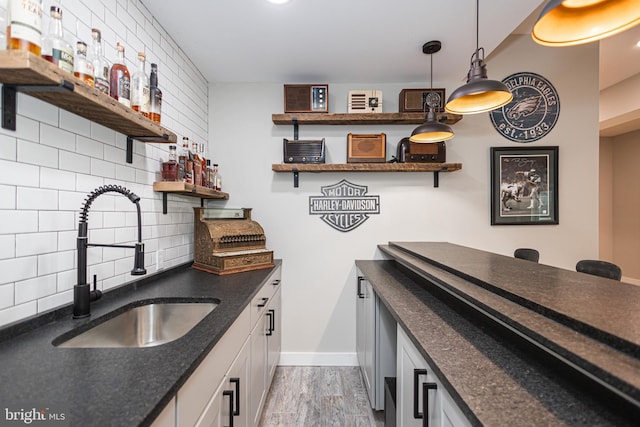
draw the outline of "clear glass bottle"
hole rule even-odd
[[[117,61],[111,66],[110,73],[110,79],[109,92],[110,96],[117,100],[129,108],[131,106],[130,99],[130,86],[131,80],[129,71],[125,63],[125,59],[124,46],[118,42],[117,45]]]
[[[218,164],[214,164],[213,167],[213,189],[217,191],[222,191],[222,177],[220,173]]]
[[[138,52],[138,67],[137,71],[133,73],[131,80],[131,105],[132,109],[141,113],[146,117],[149,117],[149,107],[150,103],[149,92],[149,79],[146,74],[145,65],[146,55],[142,52]]]
[[[87,58],[87,47],[86,43],[82,41],[78,41],[76,47],[76,56],[74,62],[74,75],[84,81],[88,84],[93,87],[94,85],[94,70],[93,65]]]
[[[207,187],[211,189],[213,188],[213,168],[212,168],[210,159],[206,159],[206,173],[207,171],[206,187]]]
[[[151,64],[150,85],[150,92],[149,96],[150,98],[149,117],[153,122],[160,123],[161,121],[162,93],[158,86],[157,64],[153,63]]]
[[[205,144],[201,142],[198,146],[199,150],[199,154],[201,165],[201,185],[206,187],[207,186],[206,181],[207,183],[207,160],[205,157]]]
[[[189,146],[189,141],[188,137],[183,137],[182,149],[179,158],[179,163],[182,168],[183,172],[183,181],[192,184],[193,182],[193,157],[190,151]]]
[[[6,45],[7,50],[26,50],[38,56],[42,53],[41,47],[42,5],[42,0],[7,0],[7,12]]]
[[[198,146],[197,142],[193,141],[192,143],[193,165],[193,181],[195,185],[202,185],[202,162],[200,157],[198,153]]]
[[[101,38],[101,33],[99,29],[93,28],[92,31],[92,47],[90,59],[94,67],[95,78],[94,83],[95,87],[102,92],[108,95],[109,93],[109,75],[110,65],[108,60],[104,57],[103,52]]]
[[[51,6],[50,11],[49,33],[43,38],[41,52],[43,58],[55,64],[61,69],[71,74],[74,74],[74,54],[72,46],[64,39],[62,19],[62,9],[56,6]]]

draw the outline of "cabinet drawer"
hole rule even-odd
[[[251,304],[251,328],[255,327],[256,323],[264,313],[266,309],[276,292],[280,288],[281,274],[280,267],[277,267],[269,277],[264,285],[253,298]]]
[[[250,307],[246,307],[236,320],[178,392],[177,399],[177,412],[178,426],[193,426],[198,419],[213,395],[215,389],[211,386],[220,384],[231,364],[239,352],[250,333]]]

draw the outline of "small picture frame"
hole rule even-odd
[[[558,146],[548,146],[546,147],[491,147],[491,225],[534,225],[559,224],[558,207]]]

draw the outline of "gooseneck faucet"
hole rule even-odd
[[[124,187],[116,185],[106,185],[97,188],[87,196],[83,204],[78,227],[77,248],[78,252],[77,277],[77,283],[74,287],[73,318],[82,318],[90,316],[90,303],[100,298],[103,294],[98,290],[94,279],[94,290],[90,290],[90,285],[87,281],[87,247],[106,247],[129,248],[135,249],[134,263],[134,267],[130,274],[135,275],[143,275],[147,273],[144,267],[144,245],[142,241],[141,211],[139,205],[140,197]],[[134,245],[98,244],[88,242],[88,212],[91,205],[97,197],[108,192],[116,192],[128,197],[130,201],[136,205],[137,211],[138,242]]]

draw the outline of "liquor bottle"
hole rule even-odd
[[[50,11],[50,15],[49,32],[42,42],[42,57],[47,60],[55,64],[61,69],[71,74],[74,74],[74,54],[72,46],[64,39],[62,20],[62,9],[56,6],[51,6]]]
[[[149,117],[149,106],[150,102],[149,93],[149,79],[146,74],[145,69],[146,54],[142,52],[138,52],[138,67],[137,71],[133,73],[131,80],[131,105],[132,109],[141,113],[146,117]]]
[[[109,94],[109,72],[110,66],[108,61],[103,54],[101,38],[101,33],[99,29],[93,28],[92,31],[92,39],[93,41],[91,55],[90,59],[94,67],[95,78],[94,83],[96,88],[107,95]]]
[[[193,183],[193,161],[191,153],[190,153],[188,137],[183,137],[182,149],[178,160],[181,167],[183,171],[183,178],[184,182],[189,183]]]
[[[169,159],[167,162],[163,162],[162,167],[162,175],[163,181],[178,181],[178,164],[176,154],[176,146],[172,144],[169,148]]]
[[[151,64],[150,85],[150,98],[149,117],[153,122],[160,123],[161,119],[162,95],[162,91],[158,87],[157,64],[153,63]]]
[[[213,189],[217,191],[222,191],[222,178],[220,173],[218,164],[214,164],[213,167],[213,180],[214,184]]]
[[[206,187],[207,186],[206,181],[207,183],[207,160],[205,157],[205,144],[200,142],[199,147],[199,155],[201,163],[201,172],[202,176],[201,181],[201,185]]]
[[[192,142],[193,164],[193,181],[195,185],[202,185],[202,162],[200,157],[198,153],[198,144],[194,141]]]
[[[207,167],[207,187],[211,189],[215,188],[214,187],[214,176],[212,164],[210,159],[206,159]]]
[[[110,69],[110,81],[109,92],[110,96],[117,100],[121,103],[130,108],[130,75],[128,69],[125,64],[124,46],[118,42],[117,45],[117,59]]]
[[[8,0],[7,7],[6,50],[26,50],[40,57],[41,55],[42,0]]]
[[[86,55],[87,51],[87,47],[86,43],[82,41],[78,41],[76,47],[76,56],[74,62],[74,75],[84,81],[88,84],[93,87],[94,85],[94,71],[93,64],[89,62]]]

